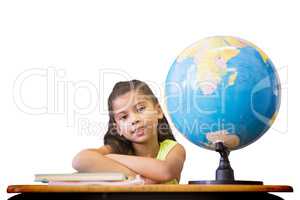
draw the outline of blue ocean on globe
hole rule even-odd
[[[231,150],[242,148],[252,143],[262,136],[270,127],[274,121],[278,112],[280,103],[280,84],[278,76],[274,66],[268,56],[261,50],[250,42],[235,37],[225,36],[217,36],[203,39],[197,42],[186,49],[176,58],[169,71],[165,83],[165,89],[166,101],[168,112],[176,128],[190,141],[198,146],[213,150],[216,142],[222,142]]]

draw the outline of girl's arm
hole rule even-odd
[[[185,159],[185,151],[182,145],[178,144],[168,153],[166,160],[158,160],[153,158],[136,156],[125,155],[115,154],[107,154],[106,157],[110,158],[128,167],[128,168],[145,177],[151,179],[155,181],[166,181],[171,180],[175,178],[179,180]]]
[[[86,149],[78,153],[73,159],[72,164],[73,168],[79,172],[108,172],[106,171],[113,172],[122,172],[128,176],[135,176],[136,174],[137,173],[122,164],[111,159],[105,156],[106,155],[113,152],[110,146],[106,145],[103,146],[97,149]]]

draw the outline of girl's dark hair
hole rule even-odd
[[[109,96],[108,100],[109,120],[108,125],[108,129],[104,137],[104,144],[112,147],[114,153],[129,155],[135,155],[135,153],[131,142],[127,140],[124,136],[120,136],[117,131],[115,126],[115,122],[113,114],[113,109],[112,104],[115,99],[121,95],[134,90],[150,97],[155,105],[159,104],[158,100],[155,96],[152,91],[147,84],[141,81],[137,80],[131,80],[129,81],[125,81],[119,82],[115,84],[111,93]],[[163,115],[163,118],[158,120],[157,130],[158,140],[159,143],[167,139],[175,140],[165,115]]]

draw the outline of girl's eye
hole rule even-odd
[[[136,111],[141,112],[145,110],[145,106],[141,106],[136,109],[138,110]]]
[[[125,120],[127,117],[127,115],[123,115],[119,117],[119,120]]]

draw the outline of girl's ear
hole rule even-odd
[[[122,134],[119,127],[116,123],[113,123],[114,128],[116,129],[118,134],[121,136],[122,136]]]
[[[164,115],[162,110],[159,104],[157,104],[156,107],[158,115],[159,120],[160,119],[164,119],[163,118]]]

